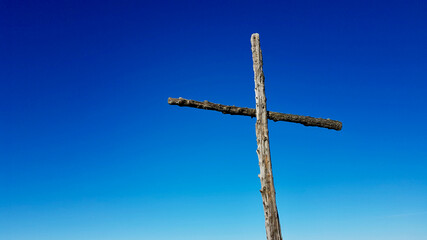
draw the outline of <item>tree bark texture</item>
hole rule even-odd
[[[272,168],[270,152],[267,115],[265,89],[264,84],[263,63],[260,45],[259,34],[253,33],[251,39],[253,64],[255,87],[256,109],[256,126],[257,146],[258,144],[257,152],[259,160],[260,172],[259,177],[261,181],[261,193],[263,202],[267,240],[282,240],[280,224],[276,203],[275,188],[274,188]]]
[[[171,105],[175,105],[187,107],[191,107],[201,109],[218,111],[224,113],[224,114],[237,115],[256,117],[256,109],[231,106],[219,104],[214,103],[206,101],[202,102],[198,101],[181,98],[169,98],[167,102]],[[267,118],[274,121],[283,121],[297,123],[302,124],[306,126],[312,126],[338,130],[338,131],[342,129],[342,123],[339,121],[327,119],[310,117],[311,116],[302,116],[298,115],[275,112],[267,111]]]

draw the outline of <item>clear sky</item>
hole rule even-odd
[[[258,175],[259,170],[256,152],[255,119],[168,105],[167,97],[179,97],[245,107],[255,107],[250,37],[255,31],[260,34],[263,54],[268,110],[335,119],[343,122],[343,131],[336,131],[281,122],[269,122],[271,150],[279,214],[284,240],[427,240],[427,234],[427,1],[413,1],[140,1],[17,1],[1,0],[0,5],[0,240],[208,240],[265,239],[264,220]]]

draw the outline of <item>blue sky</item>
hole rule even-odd
[[[265,239],[264,219],[261,199],[254,119],[168,105],[167,97],[181,97],[247,107],[255,106],[250,34],[259,32],[263,53],[268,110],[335,119],[344,122],[341,132],[281,122],[269,124],[273,167],[279,213],[284,240],[378,240],[427,240],[427,126],[427,81],[427,3],[423,1],[114,1],[3,1],[0,8],[0,240],[71,240],[154,239],[158,240]]]

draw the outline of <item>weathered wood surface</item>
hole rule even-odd
[[[261,193],[263,202],[267,240],[282,240],[279,218],[276,203],[271,161],[268,131],[268,119],[275,121],[284,121],[298,123],[308,126],[314,126],[337,130],[342,130],[342,123],[335,120],[326,119],[274,112],[268,112],[266,106],[266,102],[264,80],[262,56],[260,47],[259,34],[254,33],[251,37],[253,63],[255,87],[256,103],[256,109],[236,107],[213,103],[207,101],[201,102],[180,98],[168,98],[168,104],[173,105],[192,107],[202,109],[218,111],[225,114],[251,116],[257,118],[256,124],[257,148],[257,153],[259,160],[260,172],[259,177],[261,181]]]
[[[181,98],[169,98],[167,102],[171,105],[177,105],[183,107],[191,107],[201,109],[218,111],[223,113],[233,115],[241,115],[245,116],[256,117],[256,109],[240,107],[225,105],[214,103],[207,101],[202,102],[198,101]],[[297,123],[302,124],[306,126],[312,126],[333,129],[338,131],[342,129],[342,123],[339,121],[328,119],[309,117],[311,116],[302,116],[298,115],[275,112],[267,111],[267,118],[274,121],[281,121]]]
[[[270,152],[268,128],[268,124],[265,92],[262,55],[260,45],[259,34],[256,33],[251,36],[252,53],[255,87],[256,109],[256,126],[257,146],[258,144],[257,152],[259,160],[260,172],[259,176],[261,183],[261,193],[263,202],[267,240],[282,240],[280,224],[276,203],[276,197],[274,185]]]

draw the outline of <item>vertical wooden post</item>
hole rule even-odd
[[[256,120],[257,152],[259,160],[260,172],[259,177],[261,181],[261,193],[263,202],[267,240],[282,240],[279,218],[276,203],[275,190],[273,180],[268,131],[268,126],[264,80],[262,55],[260,45],[259,33],[254,33],[251,37],[251,45],[253,61],[255,87],[256,107]]]

